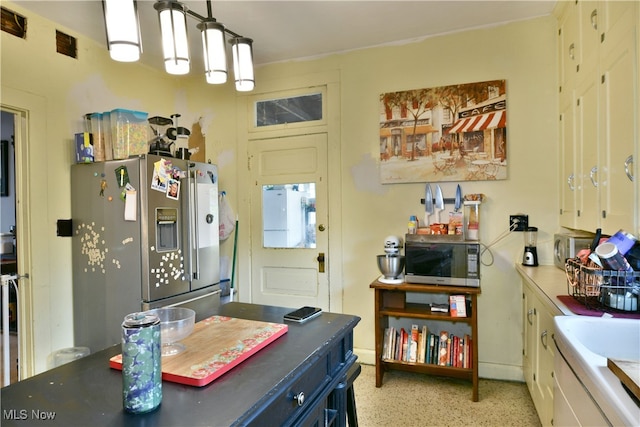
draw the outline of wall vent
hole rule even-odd
[[[26,39],[27,23],[27,19],[23,16],[19,15],[16,13],[4,7],[0,7],[1,11],[0,26],[1,30],[8,33],[20,38]]]
[[[58,30],[56,30],[56,48],[58,53],[77,59],[77,39],[73,37]]]

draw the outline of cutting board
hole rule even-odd
[[[607,366],[633,394],[638,399],[640,399],[640,362],[636,361],[632,361],[612,359],[607,359]]]
[[[184,351],[176,355],[162,357],[162,380],[200,387],[208,384],[255,354],[288,332],[287,324],[281,324],[235,318],[223,316],[212,316],[195,324],[193,333],[180,342],[187,347]],[[122,370],[122,354],[111,357],[109,363],[111,368]]]

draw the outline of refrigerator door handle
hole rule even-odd
[[[199,215],[198,194],[198,187],[196,173],[194,170],[193,175],[193,189],[194,193],[193,202],[194,205],[193,214],[190,219],[191,224],[193,228],[193,234],[195,241],[195,250],[191,247],[188,249],[194,253],[195,261],[195,270],[191,273],[193,273],[192,278],[198,280],[200,277],[199,252],[199,236],[198,219]],[[191,172],[187,174],[191,179]]]

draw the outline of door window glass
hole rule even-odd
[[[316,248],[316,238],[315,183],[301,183],[297,184],[275,185],[264,185],[262,190],[263,222],[263,247],[268,248]]]

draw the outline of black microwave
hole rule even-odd
[[[480,247],[479,242],[446,240],[448,236],[407,234],[405,240],[405,282],[409,283],[474,287],[480,287]]]

